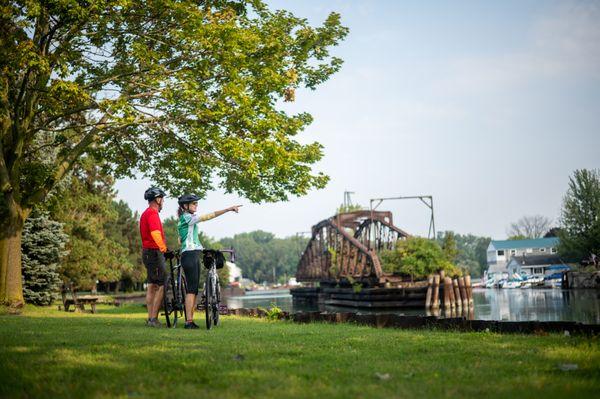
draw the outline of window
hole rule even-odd
[[[553,254],[557,252],[557,249],[554,247],[551,248],[551,253],[553,253]]]
[[[546,252],[546,248],[540,248],[540,250],[539,248],[540,252]]]
[[[543,274],[543,268],[534,268],[534,274]]]
[[[498,250],[497,252],[497,256],[504,256],[504,250]]]
[[[511,249],[510,252],[511,255],[515,255],[516,253],[516,249]]]

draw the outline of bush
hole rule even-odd
[[[50,219],[46,213],[39,213],[31,216],[25,222],[22,239],[22,260],[23,292],[26,302],[38,305],[50,305],[57,295],[61,281],[57,268],[60,258],[67,254],[64,250],[68,237],[63,231],[63,224]]]
[[[405,240],[398,241],[394,249],[381,252],[380,257],[382,263],[382,267],[385,272],[411,276],[414,280],[424,278],[429,274],[444,270],[448,276],[460,275],[460,270],[450,262],[442,249],[435,241],[419,237],[411,237]]]

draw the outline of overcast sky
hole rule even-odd
[[[324,145],[325,158],[315,167],[332,177],[328,187],[288,202],[256,205],[235,196],[213,191],[199,204],[202,213],[239,203],[244,205],[239,214],[229,214],[201,225],[206,234],[218,238],[256,229],[270,231],[281,237],[310,230],[311,225],[333,214],[343,200],[344,190],[354,191],[353,201],[368,208],[370,197],[433,194],[437,229],[505,238],[508,225],[524,215],[541,214],[557,221],[570,174],[578,168],[600,168],[600,3],[595,1],[465,1],[280,1],[269,1],[273,8],[285,8],[317,25],[332,11],[339,12],[350,33],[344,42],[332,52],[344,59],[343,69],[315,91],[298,91],[295,104],[285,106],[291,112],[308,111],[315,120],[300,137],[303,142],[318,141]],[[379,209],[393,211],[395,224],[411,233],[426,236],[429,216],[427,208],[416,201],[383,202]],[[139,212],[146,208],[142,193],[151,182],[142,179],[117,182],[118,196]],[[176,214],[176,199],[169,198],[161,218]]]

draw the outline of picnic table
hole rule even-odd
[[[62,305],[57,306],[61,311],[64,306],[64,311],[68,312],[71,306],[73,306],[74,310],[85,311],[85,305],[89,305],[91,309],[91,313],[96,313],[96,304],[98,300],[98,297],[93,295],[88,295],[78,296],[72,286],[70,284],[68,287],[63,285],[61,289]],[[70,297],[67,296],[70,292]]]

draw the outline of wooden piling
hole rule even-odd
[[[457,278],[454,278],[453,283],[453,288],[455,299],[455,303],[458,310],[460,310],[462,307],[460,292]]]
[[[433,285],[433,275],[429,275],[428,278],[428,286],[426,296],[426,301],[425,306],[426,310],[429,310],[431,306],[431,301]]]
[[[451,296],[450,292],[453,290],[451,280],[449,277],[444,277],[444,308],[448,313],[451,309],[452,305],[451,300]]]
[[[472,288],[471,279],[470,275],[466,275],[468,276],[465,276],[465,281],[466,291],[468,303],[469,305],[473,304],[472,292]]]
[[[465,281],[464,277],[460,277],[458,280],[461,297],[462,306],[463,308],[467,308],[468,306],[468,302],[467,295],[465,287]]]
[[[435,274],[433,280],[433,291],[431,308],[434,310],[439,309],[439,294],[440,276],[437,274]]]
[[[456,308],[456,300],[453,287],[453,283],[451,278],[447,277],[448,281],[448,287],[450,299],[450,305],[453,310]]]

